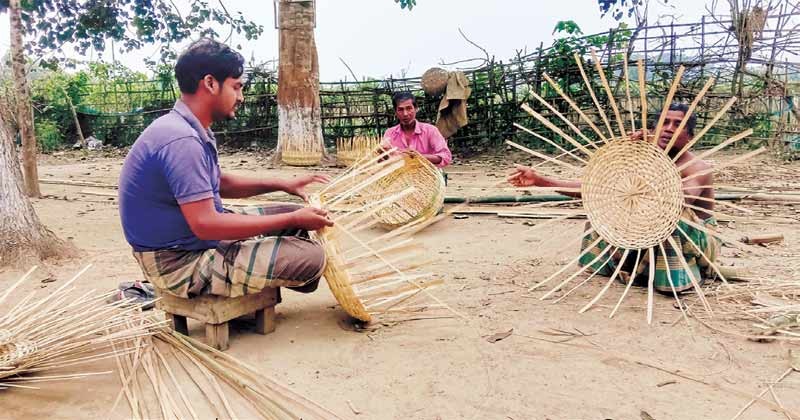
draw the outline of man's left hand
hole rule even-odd
[[[326,175],[318,174],[320,175],[307,175],[284,181],[284,186],[283,191],[301,198],[306,202],[308,201],[308,196],[305,190],[306,186],[312,183],[328,184],[332,179]]]

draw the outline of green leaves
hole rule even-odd
[[[172,45],[190,38],[202,36],[219,37],[214,27],[228,27],[231,33],[243,34],[247,40],[257,39],[263,32],[263,26],[248,20],[240,13],[230,14],[221,3],[214,7],[204,0],[192,0],[188,12],[177,10],[171,0],[23,0],[23,20],[29,41],[26,46],[29,53],[38,58],[56,52],[62,61],[67,56],[61,51],[65,45],[70,45],[74,51],[81,55],[86,55],[88,49],[93,48],[101,53],[110,45],[124,53],[151,44],[160,44],[161,63],[173,59],[176,55]],[[8,5],[8,0],[0,0],[0,11]]]
[[[413,9],[414,6],[416,6],[416,0],[393,0],[396,2],[394,3],[399,3],[402,9],[406,9],[406,7],[409,11]]]

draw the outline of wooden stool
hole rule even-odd
[[[265,288],[259,293],[232,298],[210,295],[204,295],[188,299],[180,298],[156,289],[156,295],[160,298],[156,303],[156,308],[164,311],[173,321],[173,326],[176,331],[189,336],[187,321],[187,317],[205,323],[206,340],[208,345],[223,351],[229,347],[229,332],[228,321],[250,314],[255,312],[256,332],[265,335],[275,330],[275,307],[281,300],[279,288]]]

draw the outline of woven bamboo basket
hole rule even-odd
[[[388,194],[411,187],[415,189],[414,193],[408,195],[376,213],[375,217],[380,221],[379,226],[388,229],[394,229],[418,221],[425,221],[431,219],[443,208],[445,192],[445,182],[441,171],[420,154],[414,151],[407,151],[402,154],[405,164],[401,170],[396,171],[377,181],[365,190],[365,197],[369,198]]]
[[[449,76],[448,70],[436,67],[434,67],[427,70],[421,77],[421,83],[423,91],[427,94],[433,96],[441,95],[446,90]]]
[[[316,166],[321,163],[322,153],[318,151],[293,150],[289,149],[287,150],[283,150],[281,154],[281,159],[284,164],[292,166]]]
[[[374,152],[380,145],[381,139],[377,137],[367,137],[364,136],[345,139],[337,139],[337,163],[341,166],[351,166],[356,162]]]
[[[326,266],[323,274],[333,295],[344,310],[351,316],[362,321],[370,322],[376,314],[396,316],[405,313],[423,297],[428,297],[437,301],[435,305],[423,304],[424,308],[447,306],[430,294],[429,289],[441,283],[432,273],[418,273],[417,270],[427,267],[432,262],[422,246],[413,241],[411,235],[425,227],[425,220],[418,220],[403,227],[368,239],[360,233],[379,224],[376,214],[416,193],[413,186],[406,187],[401,191],[385,191],[379,196],[365,201],[365,191],[387,177],[392,177],[405,168],[408,160],[398,156],[391,156],[392,152],[384,152],[378,155],[366,157],[357,162],[318,193],[311,196],[308,202],[311,206],[328,209],[335,225],[312,233],[313,237],[321,243],[326,252]]]
[[[652,142],[619,138],[603,146],[590,158],[582,177],[582,194],[585,211],[589,220],[601,237],[611,244],[624,249],[641,249],[655,246],[663,242],[674,231],[680,219],[684,201],[680,172],[667,154]]]

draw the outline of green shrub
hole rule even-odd
[[[37,141],[42,152],[52,152],[62,147],[63,135],[59,127],[55,122],[47,120],[40,120],[35,123],[35,133]]]

